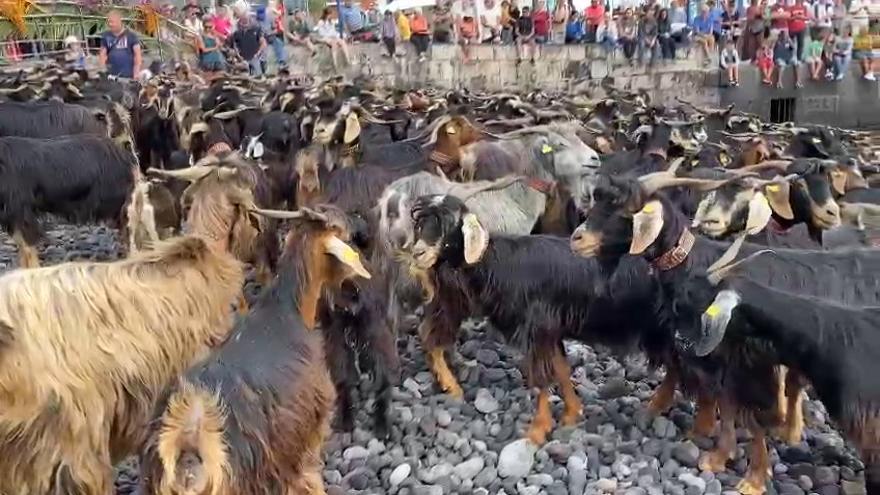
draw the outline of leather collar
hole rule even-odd
[[[444,173],[449,177],[451,173],[455,171],[458,167],[458,160],[453,157],[435,150],[429,155],[429,159],[437,164]]]
[[[529,187],[533,189],[546,195],[552,195],[555,189],[556,185],[555,181],[548,181],[538,178],[532,177],[526,178],[525,184]]]
[[[772,215],[766,228],[770,229],[773,233],[778,234],[788,234],[792,227],[783,227]]]
[[[360,151],[360,143],[358,140],[356,143],[343,145],[343,147],[340,153],[341,156],[349,156],[354,154]]]
[[[682,233],[675,246],[660,256],[651,261],[651,264],[660,271],[667,271],[681,265],[690,253],[695,243],[695,237],[686,227]]]

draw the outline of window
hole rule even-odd
[[[770,123],[781,123],[793,121],[795,116],[795,98],[777,98],[775,99],[771,99],[770,106]]]

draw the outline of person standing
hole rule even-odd
[[[597,0],[591,0],[590,6],[585,10],[586,26],[586,36],[587,42],[593,42],[598,43],[597,35],[599,28],[604,23],[605,11],[603,4]]]
[[[553,27],[552,32],[552,37],[555,42],[564,42],[566,35],[566,30],[569,17],[576,17],[576,12],[570,4],[570,0],[556,0],[557,3],[552,16],[552,23]]]
[[[657,23],[658,29],[658,42],[660,46],[662,57],[665,60],[675,60],[675,44],[671,37],[671,24],[668,10],[664,8],[660,10]]]
[[[140,73],[142,66],[142,46],[137,35],[123,26],[121,13],[115,9],[109,12],[107,20],[109,29],[102,34],[99,55],[99,61],[102,67],[106,67],[109,74],[120,77],[133,78]]]
[[[268,44],[272,47],[277,64],[279,69],[287,67],[286,38],[286,21],[285,23],[286,13],[282,0],[275,0],[274,2],[270,1],[269,5],[273,8],[267,8],[267,12],[270,22],[270,26],[268,30],[265,34]]]
[[[745,61],[755,60],[758,50],[762,46],[764,39],[765,25],[764,11],[757,0],[751,0],[751,3],[746,12],[746,28],[744,36],[742,59]]]
[[[267,44],[261,28],[257,23],[252,21],[248,12],[243,12],[239,18],[239,22],[238,27],[232,36],[232,46],[248,64],[249,72],[252,76],[258,77],[263,74],[261,60],[261,56],[265,51]]]
[[[494,0],[485,0],[484,5],[485,9],[480,17],[480,23],[483,43],[499,43],[501,40],[501,26],[500,22],[501,14],[500,9],[496,7]]]
[[[390,10],[384,12],[384,16],[380,26],[380,34],[383,42],[387,50],[389,57],[394,57],[396,50],[396,44],[400,36],[398,30],[393,14]]]
[[[795,0],[795,3],[788,8],[789,17],[788,22],[788,32],[795,45],[796,55],[798,61],[804,61],[804,52],[806,44],[806,38],[807,22],[809,18],[809,11],[805,5],[803,0]]]
[[[520,63],[527,53],[531,52],[530,62],[534,63],[534,53],[535,49],[534,40],[535,33],[533,20],[528,6],[524,6],[517,21],[517,44],[518,58],[517,62]]]
[[[405,14],[402,10],[396,11],[396,19],[398,31],[400,38],[401,42],[409,42],[411,38],[411,31],[409,18]]]
[[[537,0],[535,9],[532,14],[532,18],[534,27],[534,39],[535,43],[540,44],[546,43],[550,40],[551,18],[550,14],[547,10],[545,0]]]
[[[416,50],[420,63],[426,59],[425,53],[428,49],[430,41],[429,28],[427,19],[420,8],[415,10],[410,22],[412,34],[411,40]]]

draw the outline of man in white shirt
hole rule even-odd
[[[495,4],[494,0],[484,0],[484,8],[482,13],[479,18],[483,36],[482,43],[500,42],[501,27],[500,22],[500,10]]]

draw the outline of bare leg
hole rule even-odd
[[[544,444],[547,436],[552,429],[553,423],[549,400],[549,392],[545,389],[540,391],[537,400],[536,412],[531,425],[527,434],[527,438],[535,444],[540,445]]]
[[[736,413],[734,405],[727,399],[722,399],[720,403],[721,429],[716,448],[703,456],[700,460],[699,466],[702,471],[723,472],[726,468],[726,462],[734,457],[736,450],[736,443],[735,420]]]
[[[580,420],[583,409],[582,402],[575,390],[571,378],[571,369],[562,352],[558,350],[553,359],[553,363],[555,378],[560,388],[565,406],[562,418],[562,424],[566,426],[573,426]]]
[[[19,252],[19,268],[36,268],[40,266],[39,257],[36,248],[27,243],[24,238],[18,231],[13,234],[13,240],[17,247]]]
[[[711,436],[715,428],[716,420],[717,400],[710,394],[701,390],[698,395],[697,402],[697,412],[692,433],[694,435],[707,437]]]
[[[749,428],[753,436],[749,448],[749,467],[745,477],[737,486],[737,490],[744,495],[764,495],[766,484],[769,479],[770,467],[769,456],[766,445],[765,434],[762,428],[758,427]]]
[[[675,391],[678,380],[678,374],[674,368],[667,367],[667,371],[663,380],[654,393],[649,405],[649,412],[655,415],[664,413],[672,406]]]

